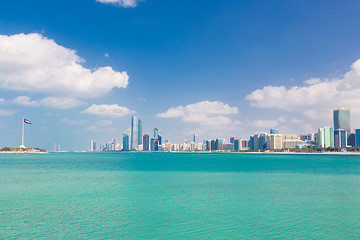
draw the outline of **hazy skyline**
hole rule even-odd
[[[131,124],[131,116],[135,115],[143,121],[143,132],[151,135],[155,126],[164,138],[175,142],[190,139],[194,133],[199,134],[199,139],[236,137],[247,138],[252,134],[274,128],[283,133],[301,133],[316,132],[318,127],[333,126],[332,109],[338,107],[351,107],[351,129],[360,128],[360,38],[359,23],[360,3],[356,1],[329,1],[325,2],[309,1],[189,1],[137,0],[29,1],[3,1],[0,6],[0,145],[14,147],[21,145],[21,129],[23,116],[34,123],[25,129],[25,145],[52,149],[55,142],[64,150],[79,150],[88,149],[91,138],[102,144],[113,138],[121,139],[123,133],[129,131]]]

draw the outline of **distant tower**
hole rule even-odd
[[[193,137],[193,142],[196,143],[197,143],[197,139],[198,135],[196,134],[194,134]]]
[[[279,132],[279,131],[274,129],[270,129],[270,134],[278,134]]]
[[[332,127],[322,127],[324,128],[319,128],[318,133],[318,147],[326,148],[329,147],[334,147],[334,131]]]
[[[130,138],[129,134],[123,134],[123,149],[121,150],[125,151],[129,151],[130,149]]]
[[[53,146],[54,146],[54,147],[53,151],[56,152],[57,152],[57,146],[55,142]]]
[[[139,144],[143,143],[142,142],[142,121],[134,116],[132,116],[131,127],[131,139],[130,150],[138,150],[139,148]]]
[[[148,134],[144,134],[143,137],[143,151],[149,151],[150,149],[150,136]]]
[[[95,151],[96,149],[96,142],[93,140],[91,140],[91,145],[90,143],[91,147],[90,145],[90,151]]]
[[[154,138],[158,138],[158,129],[156,128],[154,128]]]
[[[142,122],[139,118],[138,123],[138,144],[141,145],[142,143],[142,136],[143,138],[142,131]]]
[[[333,114],[334,126],[334,130],[342,129],[346,131],[348,136],[351,134],[350,121],[350,109],[348,108],[337,108],[339,109],[334,109]]]

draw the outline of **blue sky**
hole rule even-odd
[[[88,149],[91,138],[102,144],[113,138],[121,139],[123,133],[128,131],[132,114],[142,118],[145,132],[151,133],[156,126],[164,137],[174,143],[189,139],[193,133],[197,133],[200,139],[238,137],[247,138],[256,132],[265,131],[272,127],[284,133],[299,133],[315,132],[319,126],[332,126],[332,108],[337,107],[351,107],[352,128],[360,128],[360,59],[360,1],[237,1],[233,0],[217,1],[108,0],[50,1],[15,1],[4,0],[0,5],[0,146],[19,146],[21,141],[21,118],[25,117],[33,121],[33,125],[26,127],[25,145],[51,149],[55,142],[68,151]]]

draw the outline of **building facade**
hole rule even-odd
[[[123,134],[123,146],[122,150],[125,151],[130,151],[130,138],[129,134]]]
[[[324,128],[319,128],[318,132],[318,136],[317,137],[318,139],[317,144],[318,142],[318,147],[322,148],[333,147],[334,147],[334,131],[332,127],[322,127]]]
[[[346,131],[342,129],[339,129],[334,131],[334,146],[335,148],[339,148],[346,147],[347,145],[347,133]]]
[[[356,142],[355,146],[360,148],[360,129],[356,129],[355,132],[355,144]]]
[[[149,151],[150,149],[150,136],[148,134],[144,134],[143,137],[143,151]]]
[[[348,136],[351,134],[350,119],[350,109],[348,108],[336,108],[338,109],[334,109],[333,113],[334,129],[335,130],[342,129],[346,131]]]

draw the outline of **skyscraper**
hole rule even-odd
[[[129,134],[123,134],[123,151],[129,151],[130,149],[130,138]]]
[[[91,140],[90,152],[91,151],[95,151],[96,149],[96,142],[93,140]]]
[[[193,142],[196,143],[197,143],[197,139],[198,135],[196,134],[194,134],[193,137]]]
[[[355,145],[356,147],[360,147],[360,129],[356,129],[355,132],[355,140],[356,144]]]
[[[339,148],[348,146],[347,145],[347,132],[345,130],[339,129],[334,131],[334,147]]]
[[[150,136],[148,134],[144,134],[143,139],[143,151],[149,151],[150,149]]]
[[[350,121],[350,109],[348,108],[337,108],[339,109],[334,109],[333,114],[334,126],[334,130],[342,129],[346,131],[348,136],[351,134]]]
[[[139,148],[139,144],[143,143],[142,142],[142,121],[134,116],[132,116],[131,127],[131,139],[130,150],[138,150]]]
[[[154,136],[152,137],[157,138],[158,138],[158,129],[156,128],[154,128]]]
[[[150,147],[151,151],[158,151],[159,147],[158,149],[158,139],[156,138],[151,138]]]
[[[329,147],[334,147],[334,131],[332,127],[322,127],[324,128],[319,128],[318,133],[318,147],[326,148]]]

